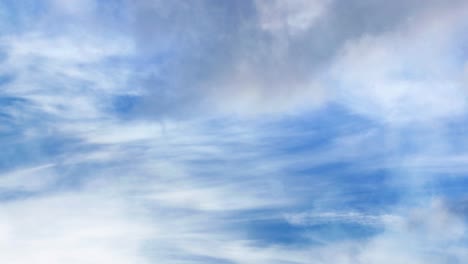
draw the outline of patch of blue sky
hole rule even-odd
[[[444,122],[439,122],[442,126],[441,132],[441,136],[444,140],[444,141],[447,146],[447,151],[451,152],[454,154],[468,154],[468,139],[466,136],[468,133],[468,115],[464,114],[466,115],[459,116],[455,118],[450,119]]]
[[[144,247],[144,251],[152,258],[157,259],[162,257],[160,256],[165,256],[171,259],[180,263],[211,264],[235,264],[235,262],[228,259],[207,256],[194,254],[188,254],[182,251],[168,249],[163,247],[159,244],[150,242],[152,241],[147,241]]]
[[[4,189],[0,188],[0,202],[5,203],[15,201],[19,201],[30,198],[29,199],[40,196],[40,195],[45,193],[41,192],[35,191],[15,190],[12,190]]]
[[[440,173],[424,186],[422,191],[433,197],[445,197],[448,199],[463,201],[466,197],[466,187],[468,183],[468,171],[463,175],[458,175],[454,176],[447,173]]]
[[[298,225],[293,225],[281,219],[271,219],[267,220],[253,220],[245,224],[248,236],[260,246],[273,245],[280,245],[292,247],[300,247],[321,246],[340,241],[340,242],[352,240],[362,240],[377,235],[383,231],[382,227],[371,226],[362,224],[333,221],[325,222],[302,226]]]
[[[304,199],[304,203],[314,204],[314,200],[320,199],[320,195],[324,195],[327,202],[324,207],[330,206],[334,208],[338,207],[343,208],[353,208],[363,210],[383,209],[387,206],[391,206],[398,201],[398,194],[405,191],[394,186],[391,183],[392,172],[387,170],[378,170],[364,171],[335,163],[328,166],[313,168],[299,172],[292,172],[287,180],[291,188],[291,193],[296,193],[300,192],[302,197],[311,199]],[[330,193],[329,198],[327,198],[327,193]]]
[[[6,171],[15,168],[37,164],[46,163],[58,160],[60,156],[76,147],[78,142],[76,138],[64,135],[54,133],[49,126],[51,122],[55,122],[53,118],[49,115],[37,110],[37,106],[28,100],[20,97],[9,97],[5,96],[0,98],[0,120],[2,121],[0,125],[0,142],[2,146],[0,165],[1,171]]]
[[[45,14],[46,9],[46,5],[42,2],[28,0],[20,1],[9,0],[5,0],[0,3],[0,11],[2,24],[0,27],[0,32],[5,33],[18,33],[29,28],[32,26],[29,22],[32,19],[38,18],[40,15]]]
[[[20,134],[15,136],[2,136],[2,148],[0,166],[1,170],[6,170],[24,166],[28,166],[53,161],[59,158],[73,141],[68,138],[62,138],[54,136],[36,137],[29,139],[25,139]]]
[[[14,80],[14,76],[12,75],[1,75],[0,78],[0,87],[7,84],[12,82]],[[2,51],[0,51],[0,54],[3,54],[5,57],[6,55],[6,53],[2,53]],[[1,61],[5,58],[2,58],[2,55],[0,55],[0,61]],[[5,99],[2,98],[1,100],[3,101],[7,100],[7,98]],[[5,102],[0,102],[0,104],[4,103]]]
[[[124,95],[119,95],[115,96],[112,100],[112,109],[114,113],[120,117],[126,118],[127,117],[131,118],[133,116],[135,108],[137,107],[142,100],[142,97],[137,95],[132,95],[126,94]]]

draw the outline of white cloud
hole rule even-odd
[[[142,244],[154,231],[138,216],[132,215],[131,210],[126,209],[126,205],[111,195],[103,195],[95,192],[91,193],[81,192],[79,193],[61,193],[40,197],[3,203],[0,215],[0,249],[3,253],[0,259],[4,262],[19,264],[33,263],[49,263],[53,264],[66,262],[79,264],[109,263],[147,263],[141,253]]]
[[[26,33],[13,36],[5,36],[0,39],[7,54],[6,60],[0,67],[2,74],[12,75],[12,82],[6,84],[2,90],[5,95],[26,100],[28,105],[41,113],[68,119],[93,119],[101,117],[102,111],[106,106],[101,101],[128,88],[124,87],[129,77],[128,69],[107,64],[106,59],[129,56],[132,51],[131,43],[124,38],[116,38],[112,43],[100,37],[89,35],[80,35],[64,34],[56,35],[39,31],[34,33]]]
[[[131,54],[132,49],[131,44],[120,36],[112,42],[94,35],[88,35],[83,33],[75,34],[56,34],[39,31],[35,33],[30,32],[17,36],[2,37],[1,41],[8,53],[8,57],[10,65],[22,65],[34,63],[44,63],[49,65],[60,64],[68,66],[76,64],[89,63],[94,63],[111,56],[119,56]]]
[[[357,224],[367,226],[382,226],[391,222],[396,221],[400,221],[399,217],[392,215],[388,214],[378,215],[367,214],[351,211],[347,212],[306,212],[290,214],[285,214],[284,216],[287,222],[293,225],[306,226],[310,226],[331,223],[346,223]]]
[[[80,16],[88,15],[95,11],[96,7],[97,4],[95,0],[49,0],[49,2],[54,11],[57,11],[63,15]]]
[[[323,16],[330,1],[328,0],[320,0],[310,1],[298,0],[286,1],[288,2],[273,0],[275,1],[256,0],[255,3],[259,13],[260,27],[264,30],[268,31],[272,33],[288,34],[288,33],[293,35],[302,33],[314,25],[314,22]]]
[[[53,169],[54,169],[55,164],[47,164],[43,165],[37,166],[30,168],[26,168],[18,169],[4,173],[0,174],[0,189],[14,191],[40,191],[50,186],[57,178],[57,176]]]
[[[460,59],[456,53],[456,43],[461,40],[458,35],[460,31],[466,24],[465,18],[467,9],[465,5],[455,5],[449,8],[424,12],[414,17],[396,31],[374,36],[364,36],[360,39],[349,42],[341,54],[333,64],[331,75],[338,85],[338,101],[342,101],[357,112],[387,122],[427,121],[436,118],[443,118],[460,115],[466,112],[467,93],[460,81],[462,76]]]

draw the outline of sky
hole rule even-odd
[[[468,264],[468,59],[468,2],[463,0],[284,0],[108,0],[0,0],[0,262],[10,264],[151,264],[396,264]]]

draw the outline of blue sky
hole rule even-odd
[[[1,263],[22,264],[166,263],[171,264],[207,263],[274,264],[378,264],[403,263],[456,264],[468,262],[468,99],[468,5],[466,1],[301,0],[177,1],[141,0],[0,0],[0,253]]]

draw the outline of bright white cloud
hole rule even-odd
[[[57,176],[53,169],[55,164],[46,164],[30,168],[14,170],[1,175],[0,178],[0,188],[4,190],[8,190],[17,192],[20,191],[40,191],[46,188],[57,179]]]
[[[334,63],[332,69],[332,77],[339,86],[339,99],[357,112],[387,122],[427,121],[436,118],[443,118],[460,115],[466,112],[467,93],[462,82],[462,71],[460,59],[454,50],[466,23],[465,18],[467,9],[465,5],[455,5],[447,9],[430,10],[414,17],[395,31],[375,36],[366,36],[348,43],[343,51]]]
[[[283,34],[290,34],[295,35],[307,30],[314,25],[314,22],[319,19],[326,11],[327,5],[329,4],[329,0],[308,1],[300,0],[294,0],[286,2],[280,1],[274,1],[256,0],[255,3],[260,15],[259,19],[261,28],[274,34],[276,33]]]
[[[140,252],[143,241],[154,233],[151,227],[139,216],[133,215],[131,211],[114,196],[104,194],[81,192],[79,193],[59,193],[48,196],[2,203],[0,226],[1,233],[0,242],[0,248],[3,253],[1,257],[2,261],[15,264],[38,263],[84,263],[88,264],[108,262],[117,263],[147,263]]]

